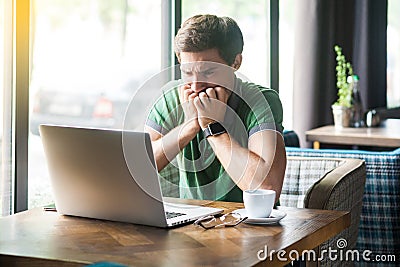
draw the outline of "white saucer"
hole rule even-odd
[[[244,223],[255,224],[273,224],[278,222],[286,216],[286,212],[274,209],[273,209],[270,216],[266,218],[250,218],[250,217],[245,220]],[[246,217],[247,215],[246,210],[244,209],[239,209],[232,212],[239,213],[242,217]]]

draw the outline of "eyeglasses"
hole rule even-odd
[[[216,227],[224,226],[225,227],[233,227],[239,224],[248,218],[246,217],[242,217],[239,213],[235,213],[231,212],[230,213],[224,214],[211,215],[200,218],[194,222],[194,225],[197,225],[202,227],[205,229],[210,229]]]

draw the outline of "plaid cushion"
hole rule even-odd
[[[296,159],[291,159],[287,161],[284,182],[280,198],[280,205],[285,206],[303,208],[304,206],[304,198],[306,194],[309,189],[314,183],[322,178],[325,174],[329,172],[337,166],[341,162],[337,160],[324,160],[316,161]]]
[[[164,197],[174,197],[179,198],[179,169],[174,166],[178,166],[176,162],[172,163],[170,163],[159,173],[159,177],[161,188],[162,193]]]
[[[375,152],[355,150],[323,149],[318,150],[287,147],[287,156],[316,157],[343,158],[356,158],[365,160],[367,177],[364,192],[363,205],[356,248],[361,251],[370,250],[375,254],[393,254],[400,251],[400,148],[390,152]]]
[[[358,163],[361,161],[353,161],[341,159],[318,158],[304,157],[288,157],[287,165],[282,193],[280,197],[280,201],[283,205],[304,208],[321,208],[329,210],[345,210],[350,212],[351,218],[351,225],[339,234],[320,245],[320,251],[327,251],[330,249],[336,249],[338,240],[345,239],[347,242],[346,248],[350,250],[355,249],[356,242],[358,234],[358,229],[361,211],[365,179],[365,165]],[[319,266],[332,266],[330,267],[352,266],[351,262],[341,261],[342,260],[332,261],[328,257],[324,256],[319,262]],[[327,190],[329,194],[322,196],[318,195]],[[341,165],[345,165],[344,169],[338,167]],[[303,200],[308,197],[307,201]]]

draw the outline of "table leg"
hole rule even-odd
[[[313,148],[316,149],[320,149],[320,143],[321,142],[315,141],[313,143]]]

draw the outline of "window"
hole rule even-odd
[[[31,0],[32,18],[31,28],[32,40],[32,62],[30,92],[30,105],[29,174],[28,208],[43,205],[53,202],[48,173],[38,129],[39,124],[44,123],[95,127],[122,128],[125,111],[136,89],[149,77],[157,73],[161,67],[161,1],[120,0],[76,0],[72,1],[58,0]]]
[[[12,26],[12,5],[11,1],[0,0],[0,62],[1,66],[0,79],[0,108],[1,112],[0,121],[0,146],[1,150],[0,159],[1,172],[0,177],[0,216],[8,215],[12,213],[13,193],[13,181],[12,177],[13,172],[12,155],[12,140],[11,135],[12,131],[11,126],[12,103],[11,98],[13,86],[12,83],[12,51],[13,47]]]
[[[4,171],[3,170],[5,161],[3,152],[0,155],[1,177],[0,182],[0,207],[1,215],[5,215],[9,213],[9,211],[3,209],[4,203],[6,200],[6,195],[8,195],[10,191],[6,184],[9,183],[9,177],[4,175]],[[0,63],[4,67],[6,66],[5,61],[4,53],[5,47],[5,15],[5,5],[4,0],[0,1],[0,59]],[[0,146],[2,152],[3,150],[3,120],[4,114],[3,103],[3,96],[5,92],[5,82],[4,78],[5,74],[5,71],[1,71],[0,74],[1,87],[0,98],[0,106],[1,114],[3,114],[0,118]]]
[[[240,71],[252,81],[270,87],[269,2],[261,0],[250,2],[243,0],[228,1],[218,0],[199,3],[195,1],[85,0],[18,0],[10,1],[0,0],[0,38],[1,43],[0,61],[4,66],[4,71],[0,75],[2,86],[1,100],[3,113],[2,133],[2,159],[2,178],[0,182],[0,209],[6,214],[48,204],[53,201],[47,168],[38,128],[39,124],[46,123],[76,126],[87,126],[121,128],[125,110],[134,92],[148,78],[170,63],[167,56],[170,38],[164,29],[173,30],[174,21],[169,16],[174,12],[169,8],[174,8],[173,4],[182,4],[183,19],[197,13],[214,13],[231,16],[237,20],[243,31],[245,40],[244,61]],[[12,118],[22,133],[12,139],[14,129],[11,129]],[[23,86],[15,67],[17,62],[23,69]],[[23,36],[24,42],[13,41],[21,32],[25,32]],[[24,24],[18,28],[15,22],[24,17]],[[24,43],[23,48],[15,49],[16,44]],[[18,61],[19,54],[23,54],[23,59]],[[11,84],[15,79],[15,85]]]
[[[293,125],[293,94],[294,56],[295,32],[294,34],[295,26],[295,9],[296,5],[295,0],[285,0],[283,1],[279,1],[279,73],[279,85],[280,91],[279,91],[283,107],[285,127],[287,129],[292,129]]]
[[[387,105],[389,108],[398,107],[400,106],[400,49],[400,18],[398,15],[400,11],[400,2],[396,0],[388,0],[388,16],[387,39]]]

